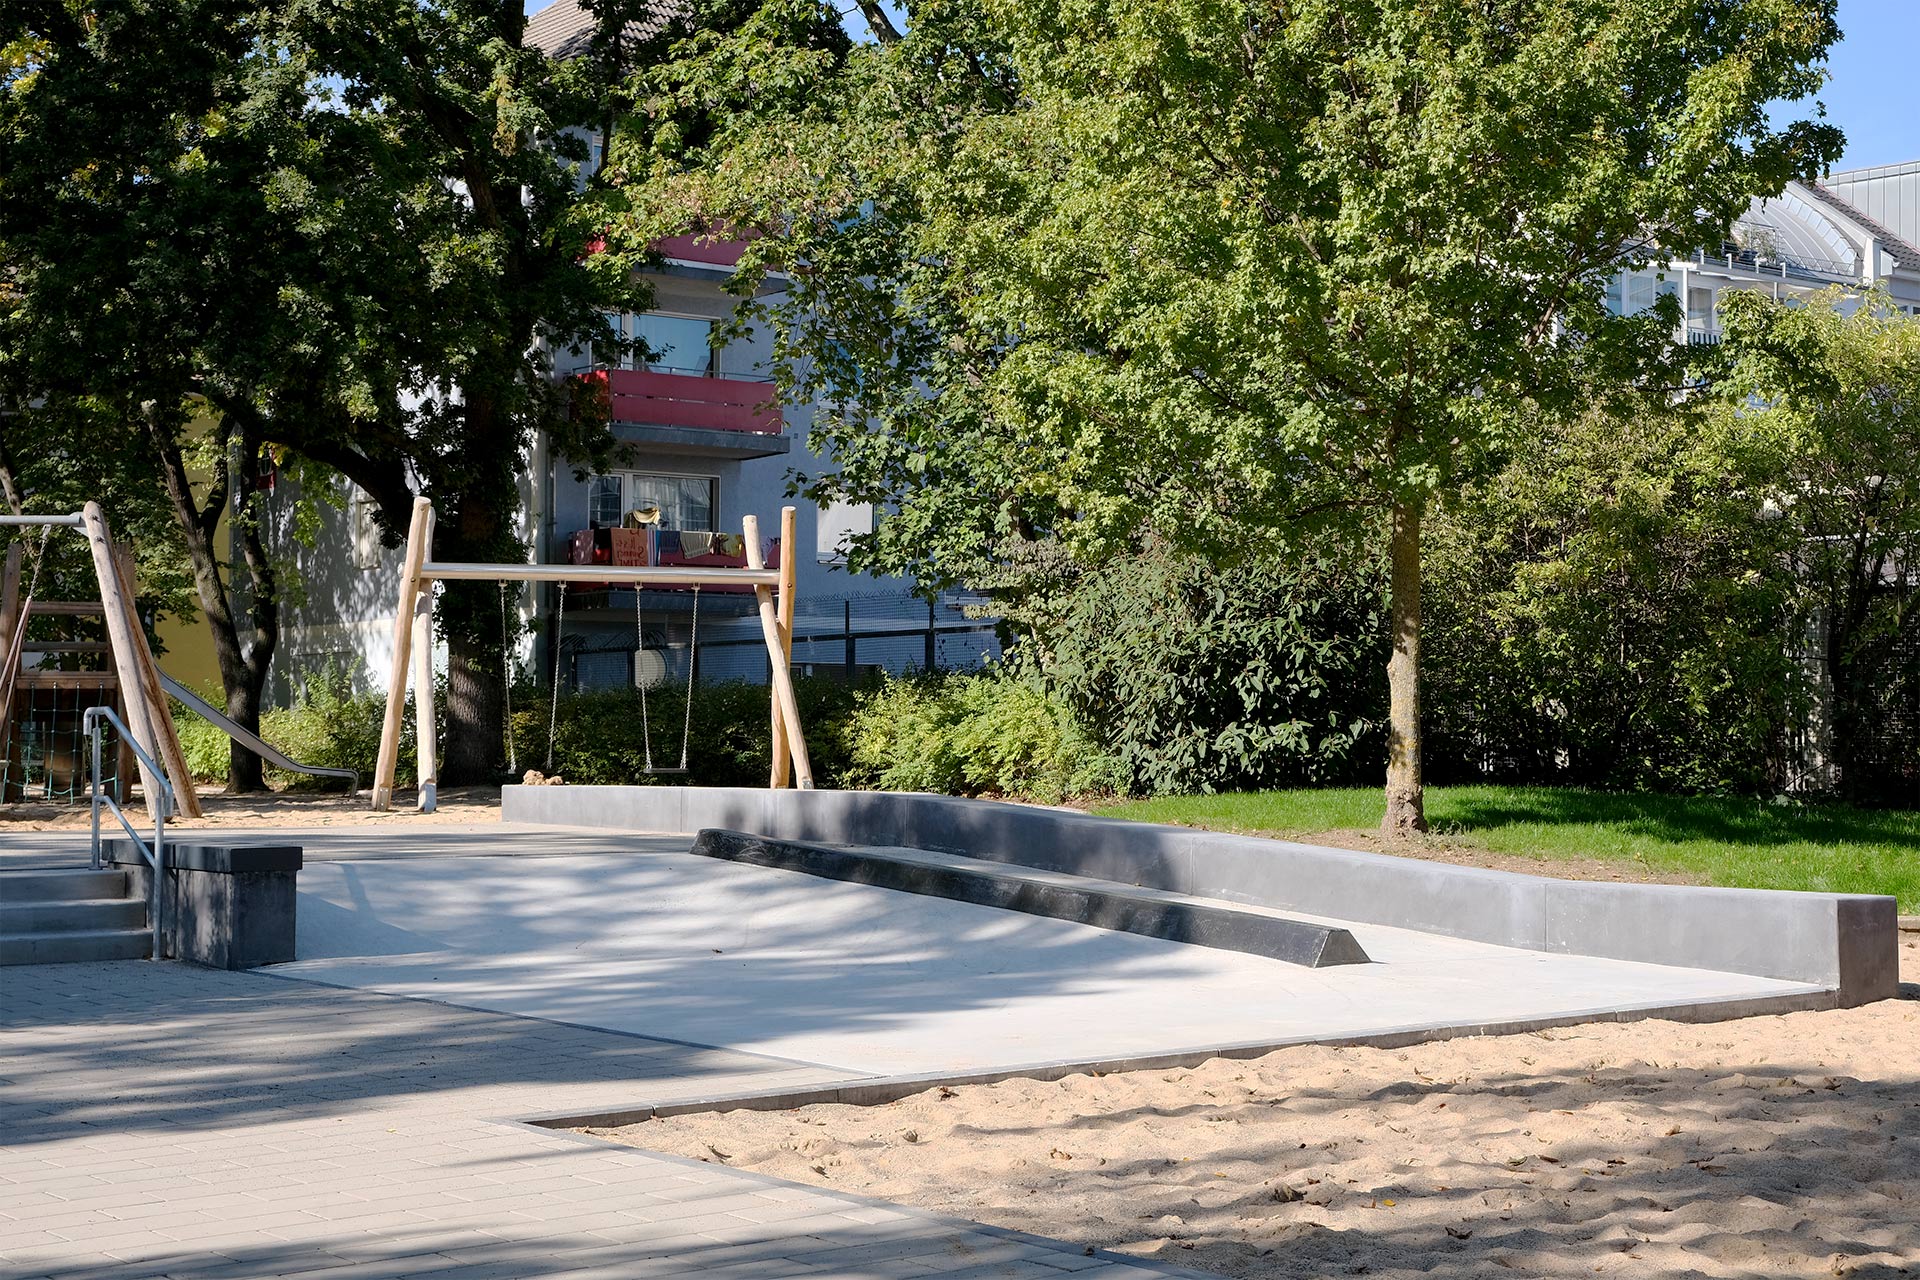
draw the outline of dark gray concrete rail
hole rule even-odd
[[[689,833],[711,826],[789,840],[920,848],[1337,919],[1413,929],[1520,948],[1757,975],[1834,989],[1842,1005],[1891,997],[1898,989],[1896,905],[1892,897],[1565,881],[1281,841],[1102,818],[1065,810],[907,793],[771,790],[745,788],[560,786],[504,788],[502,818],[509,822]]]
[[[1348,929],[1293,919],[1263,911],[1207,904],[1164,892],[1111,882],[1039,872],[1002,863],[994,866],[939,861],[940,855],[913,856],[913,851],[792,841],[712,828],[699,831],[691,850],[699,855],[1074,922],[1113,931],[1262,956],[1313,968],[1369,962],[1369,958]]]

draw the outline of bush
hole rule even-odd
[[[641,698],[638,689],[624,688],[561,695],[550,770],[547,749],[551,691],[528,687],[514,691],[513,729],[518,768],[544,771],[578,784],[617,785],[680,784],[719,786],[766,786],[772,766],[769,688],[737,681],[696,685],[694,689],[686,775],[648,773]],[[832,785],[847,763],[844,723],[857,695],[840,682],[818,677],[796,677],[794,690],[817,784]],[[649,690],[644,707],[652,738],[652,763],[656,768],[678,766],[687,711],[684,688]]]
[[[1328,548],[1227,568],[1169,547],[1151,544],[1140,553],[1070,576],[1052,600],[1025,609],[1036,639],[1022,659],[1114,763],[1123,789],[1164,795],[1346,781],[1378,768],[1382,751],[1376,719],[1384,707],[1385,632],[1378,570],[1372,563]]]
[[[308,681],[294,706],[266,710],[261,717],[260,736],[293,760],[318,767],[349,768],[358,771],[363,786],[370,785],[376,765],[385,703],[382,695],[353,693],[344,673],[334,671]],[[221,729],[176,705],[173,717],[189,770],[198,782],[225,783],[229,770],[229,739]],[[268,784],[279,787],[339,788],[339,781],[268,769]],[[402,730],[399,772],[404,777],[415,768],[415,735],[410,696]],[[219,694],[201,694],[217,707],[224,701]]]
[[[863,692],[845,729],[850,762],[841,779],[846,786],[969,795],[1000,794],[1051,802],[1073,795],[1115,791],[1125,780],[1115,761],[1085,734],[1066,705],[1035,684],[1002,670],[981,674],[928,675],[888,680]]]
[[[1477,780],[1703,792],[1771,790],[1783,783],[1783,737],[1798,705],[1785,528],[1765,508],[1732,453],[1710,447],[1682,416],[1659,411],[1628,422],[1597,414],[1552,427],[1524,446],[1505,468],[1429,522],[1425,653],[1428,775],[1430,781]]]

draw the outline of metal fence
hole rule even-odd
[[[802,598],[796,602],[792,667],[796,673],[854,681],[874,672],[975,671],[1001,655],[996,622],[981,614],[990,602],[970,593],[946,592],[931,601],[897,594]],[[769,659],[757,613],[706,611],[701,620],[696,654],[680,637],[656,644],[651,638],[643,661],[631,632],[576,637],[563,652],[563,666],[576,690],[629,686],[644,674],[652,681],[674,684],[686,681],[688,661],[697,662],[697,678],[704,682],[737,680],[760,684],[770,679]]]

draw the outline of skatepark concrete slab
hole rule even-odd
[[[419,837],[383,855],[377,830],[305,834],[309,862],[300,879],[298,960],[265,973],[607,1030],[744,1051],[859,1074],[957,1073],[1063,1062],[1105,1062],[1221,1047],[1381,1036],[1422,1030],[1489,1027],[1653,1009],[1697,1016],[1818,997],[1819,987],[1743,975],[1517,949],[1344,920],[1375,962],[1315,971],[1269,959],[689,855],[687,838],[505,828]]]

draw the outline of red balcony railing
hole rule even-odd
[[[710,568],[748,568],[745,550],[727,552],[727,536],[703,532],[684,535],[670,529],[586,529],[572,533],[568,540],[568,561],[574,564],[601,564],[626,567],[657,566],[692,566]],[[771,566],[779,563],[780,539],[763,539],[763,564]],[[732,592],[752,591],[752,587],[727,585],[702,588],[709,591]],[[580,590],[598,589],[592,584],[574,584]]]
[[[586,382],[598,384],[607,398],[608,418],[615,423],[687,427],[777,436],[783,430],[783,418],[772,383],[637,370],[604,370],[577,375]]]

